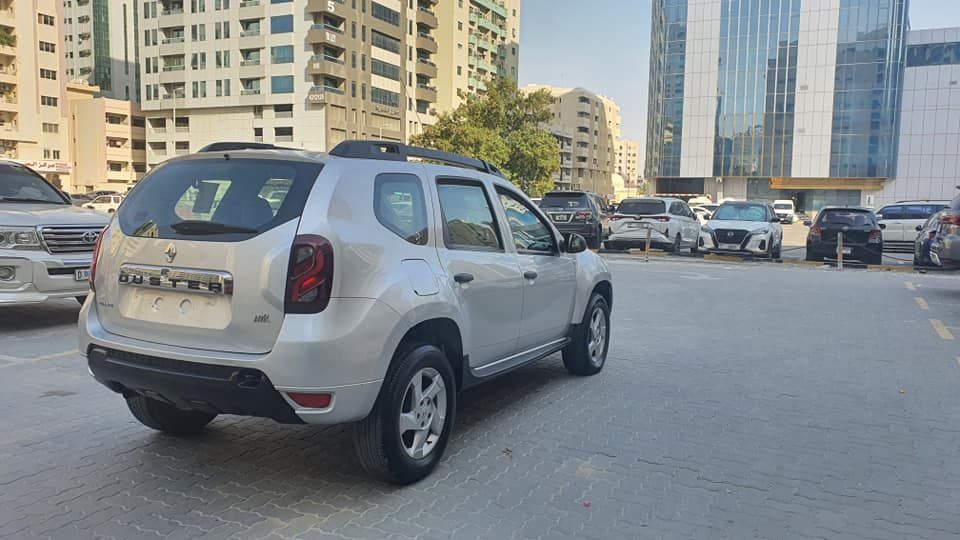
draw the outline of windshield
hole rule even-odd
[[[764,222],[768,220],[767,214],[765,206],[757,204],[724,204],[719,207],[713,216],[713,220],[749,221]]]
[[[39,176],[25,167],[12,164],[0,164],[0,202],[40,203],[64,205],[68,203],[59,192]]]
[[[875,219],[872,213],[864,211],[846,210],[829,210],[824,212],[820,220],[822,225],[835,226],[862,227],[871,226],[875,226]]]
[[[632,215],[651,215],[662,214],[666,212],[666,206],[664,201],[656,199],[650,199],[646,200],[631,200],[623,201],[618,209],[618,213]]]
[[[779,204],[774,204],[774,208],[778,210],[789,210],[793,209],[793,205],[791,204],[785,203],[781,203]]]
[[[548,193],[543,198],[540,204],[541,208],[588,208],[588,199],[586,195],[582,193]]]
[[[211,159],[178,161],[159,167],[138,183],[126,198],[119,211],[119,223],[124,233],[130,236],[171,239],[188,237],[196,240],[225,241],[244,240],[299,217],[303,210],[307,196],[322,167],[319,163],[274,160],[217,158]]]

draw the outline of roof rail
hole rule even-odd
[[[255,142],[215,142],[202,147],[199,151],[200,153],[245,150],[249,149],[254,150],[272,149],[279,150],[294,150],[289,148],[278,147],[272,144]]]
[[[372,140],[353,140],[341,142],[329,152],[330,155],[349,158],[370,159],[393,161],[406,161],[410,158],[416,158],[430,160],[449,165],[472,169],[502,177],[506,177],[498,168],[489,162],[448,152],[412,146],[395,142]]]

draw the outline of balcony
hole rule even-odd
[[[416,40],[416,47],[417,49],[426,51],[430,53],[436,53],[438,50],[438,45],[434,38],[428,34],[423,32],[418,32]]]
[[[308,31],[306,39],[307,43],[314,44],[324,44],[333,46],[341,49],[345,49],[350,41],[346,35],[330,30],[323,24],[313,24]]]
[[[262,90],[258,87],[255,88],[242,88],[241,91],[241,96],[247,96],[260,95]]]
[[[3,25],[11,27],[15,27],[15,13],[12,6],[6,9],[0,9],[0,25]]]
[[[438,74],[438,70],[436,65],[431,61],[423,59],[417,59],[417,73],[424,76],[432,79],[436,78]]]
[[[17,76],[18,70],[16,64],[9,64],[0,68],[0,83],[17,84],[18,82]]]
[[[342,106],[346,106],[346,98],[342,89],[323,86],[312,86],[307,95],[307,104],[316,105],[321,105],[332,104]]]
[[[307,73],[311,75],[327,75],[343,79],[347,78],[347,69],[343,61],[333,58],[321,55],[314,55],[310,60],[307,66]]]
[[[266,11],[266,5],[263,4],[269,4],[269,0],[243,0],[239,2],[238,19],[244,19],[262,17]]]
[[[0,158],[7,159],[18,159],[19,155],[16,147],[0,147]]]
[[[494,0],[471,0],[475,3],[499,15],[500,17],[505,18],[507,17],[507,9],[502,5],[498,3]]]
[[[182,34],[178,36],[166,37],[161,40],[161,44],[167,45],[172,44],[177,44],[185,42],[185,38]]]
[[[417,24],[423,24],[434,29],[438,28],[438,20],[435,14],[430,10],[424,7],[419,7],[416,13],[417,15]]]
[[[174,8],[176,9],[161,10],[158,22],[158,26],[161,28],[184,26],[185,16],[182,8]]]
[[[261,35],[261,30],[259,26],[257,27],[253,27],[245,29],[240,32],[240,37],[253,37]]]
[[[437,91],[435,87],[424,84],[417,84],[416,93],[416,99],[421,101],[425,101],[433,103],[437,102]]]
[[[251,59],[240,62],[239,75],[242,78],[260,78],[266,75],[266,67],[257,59]]]
[[[0,111],[7,112],[19,112],[18,101],[17,94],[15,92],[0,95]]]
[[[308,0],[306,10],[308,12],[320,12],[339,13],[341,12],[346,13],[350,9],[346,7],[345,0]]]

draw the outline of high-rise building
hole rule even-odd
[[[61,0],[35,0],[31,2],[0,0],[0,159],[11,159],[27,164],[57,186],[67,185],[71,171],[67,125],[68,105],[65,98],[65,82],[63,78],[61,19]]]
[[[449,111],[461,104],[467,95],[482,92],[491,77],[509,78],[516,82],[518,76],[521,0],[442,0],[436,8],[439,25],[436,33],[439,47],[436,57],[438,68],[437,85],[438,89],[437,110]]]
[[[639,143],[635,141],[622,139],[617,142],[617,163],[616,172],[622,176],[627,185],[636,184],[640,178],[640,174],[638,166],[639,160]]]
[[[438,95],[435,85],[437,41],[432,35],[438,24],[434,9],[436,0],[159,0],[147,2],[140,13],[141,107],[147,118],[147,154],[148,168],[176,154],[185,154],[217,139],[253,140],[318,150],[328,149],[345,139],[366,138],[402,141],[420,124],[428,123]]]
[[[565,158],[571,155],[563,150],[563,138],[557,137],[561,142],[561,172],[554,179],[556,189],[572,189],[593,191],[601,195],[614,196],[612,177],[616,170],[617,148],[621,127],[620,107],[612,100],[582,88],[561,88],[542,85],[528,85],[523,88],[523,92],[547,91],[552,97],[552,119],[545,128],[555,135],[572,132],[572,158],[568,176],[563,165]]]
[[[718,198],[794,199],[799,209],[811,211],[828,204],[858,204],[896,174],[898,112],[904,66],[908,0],[654,0],[653,9],[646,174],[660,194],[709,194]]]
[[[63,26],[64,30],[63,55],[66,65],[66,78],[72,81],[82,81],[98,86],[102,95],[118,99],[138,101],[139,78],[138,74],[139,48],[137,41],[139,12],[143,5],[139,0],[69,0],[64,2]]]

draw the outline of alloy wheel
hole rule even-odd
[[[442,435],[446,419],[447,396],[443,378],[437,370],[427,367],[415,373],[408,384],[403,397],[398,422],[401,444],[407,454],[414,459],[422,459],[431,453]]]

